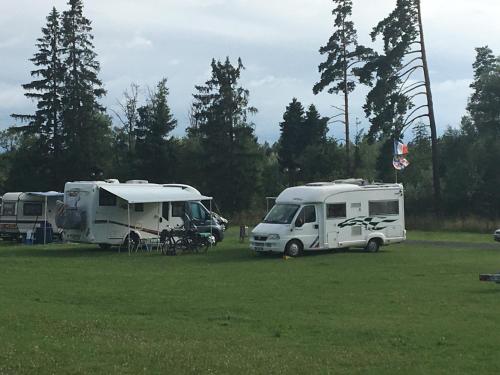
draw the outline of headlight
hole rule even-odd
[[[279,240],[280,238],[281,237],[277,234],[272,234],[268,236],[268,240]]]

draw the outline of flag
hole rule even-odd
[[[394,141],[394,155],[396,156],[403,155],[407,155],[408,153],[408,146],[398,141]]]
[[[409,166],[410,164],[408,160],[402,155],[395,155],[393,161],[393,165],[396,170],[403,170]]]

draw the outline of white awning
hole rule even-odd
[[[160,185],[156,185],[148,184],[127,186],[127,184],[111,184],[107,185],[102,185],[99,187],[125,200],[129,203],[148,203],[171,202],[197,201],[208,200],[213,199],[181,188],[173,187],[164,187]]]

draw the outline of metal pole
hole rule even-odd
[[[161,216],[160,211],[160,206],[164,205],[163,204],[163,202],[158,202],[157,211],[158,220],[157,225],[157,230],[158,242],[157,251],[159,251],[160,247],[160,220]]]
[[[128,241],[128,251],[130,257],[131,249],[131,245],[130,247],[131,242],[130,229],[130,204],[131,203],[127,202],[127,206],[128,220],[128,235],[127,233]]]
[[[45,212],[44,225],[44,245],[46,245],[46,240],[47,222],[47,205],[48,199],[46,195],[45,197],[45,207],[44,214]]]
[[[213,236],[213,232],[212,228],[213,222],[212,205],[212,199],[209,200],[210,214],[210,231],[211,239]],[[210,241],[210,246],[212,246],[212,244]]]

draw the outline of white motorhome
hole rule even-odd
[[[330,183],[316,183],[286,189],[278,197],[274,206],[259,225],[252,231],[250,242],[251,249],[257,252],[275,252],[284,253],[290,256],[298,256],[304,251],[315,251],[340,248],[361,247],[371,252],[377,252],[380,246],[402,242],[406,239],[404,211],[404,193],[403,186],[399,184],[369,184],[360,180],[346,180]]]
[[[42,226],[44,222],[48,222],[56,235],[60,232],[55,223],[56,203],[57,199],[62,198],[64,194],[56,192],[9,192],[2,195],[2,208],[0,222],[0,236],[4,238],[18,239],[36,231],[37,227]]]
[[[224,228],[220,224],[200,201],[211,201],[211,198],[204,196],[196,189],[188,185],[158,184],[149,183],[145,181],[137,180],[121,183],[116,180],[97,181],[69,182],[65,184],[64,203],[60,208],[57,217],[58,224],[64,229],[64,237],[66,241],[97,244],[104,248],[125,243],[128,239],[129,232],[133,232],[135,238],[144,239],[158,238],[162,230],[184,226],[186,217],[199,227],[212,232],[217,240],[222,240]]]

